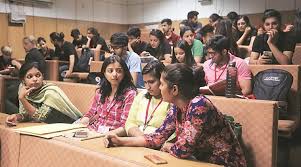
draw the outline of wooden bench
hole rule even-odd
[[[292,60],[292,63],[296,65],[301,65],[301,43],[300,43],[296,45]]]

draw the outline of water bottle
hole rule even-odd
[[[229,65],[227,69],[226,86],[225,92],[225,96],[229,98],[234,98],[237,92],[236,86],[237,78],[237,71],[236,64],[235,62],[231,62],[230,64],[229,62]]]

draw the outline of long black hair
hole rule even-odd
[[[25,77],[27,73],[30,69],[35,68],[39,70],[42,74],[44,76],[45,73],[44,72],[42,68],[39,64],[38,62],[29,62],[24,64],[23,64],[20,69],[19,73],[19,77],[21,80],[25,79]]]
[[[100,37],[100,36],[96,28],[92,27],[90,27],[86,30],[89,31],[92,35],[93,33],[93,36],[91,40],[90,45],[90,46],[88,47],[93,48],[97,46],[97,42]]]
[[[183,40],[179,41],[178,42],[174,48],[173,47],[172,63],[179,63],[179,62],[176,57],[175,50],[175,48],[179,48],[183,50],[184,50],[185,54],[185,56],[184,63],[190,67],[191,67],[196,64],[196,63],[192,54],[191,50],[191,46],[189,46],[187,42]]]
[[[152,76],[159,80],[160,80],[161,74],[163,71],[165,67],[165,65],[161,62],[158,60],[155,60],[151,61],[145,65],[145,66],[142,71],[142,75],[150,74]],[[152,96],[147,92],[145,95],[146,98],[148,99]]]
[[[164,49],[166,46],[165,37],[163,33],[158,29],[153,29],[151,30],[149,35],[151,36],[151,35],[156,37],[157,39],[158,37],[159,42],[159,46],[156,48],[152,48],[155,49],[157,51],[157,53],[156,51],[157,55],[151,55],[153,56],[160,60],[163,59],[164,59]],[[151,45],[149,44],[148,45],[150,46],[147,46],[151,48]]]
[[[107,66],[116,62],[118,62],[121,66],[124,72],[124,77],[120,83],[119,85],[115,96],[116,100],[121,101],[124,99],[124,93],[129,89],[136,90],[136,88],[134,84],[133,85],[133,80],[129,70],[125,62],[119,56],[113,55],[104,60],[101,70],[101,75],[100,92],[101,94],[100,101],[102,104],[104,103],[106,98],[109,97],[112,91],[112,88],[110,82],[106,79],[105,74],[104,76]]]

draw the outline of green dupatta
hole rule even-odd
[[[42,104],[42,103],[57,110],[75,120],[80,119],[78,118],[82,117],[82,113],[75,107],[66,95],[59,87],[54,84],[50,83],[46,83],[38,90],[32,93],[28,96],[26,96],[26,99],[33,103],[38,104]],[[19,104],[19,113],[27,115],[27,111],[24,109],[23,105],[20,101]]]

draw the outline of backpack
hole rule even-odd
[[[82,48],[82,53],[78,60],[78,62],[76,66],[78,71],[81,72],[89,72],[90,61],[91,57],[93,60],[93,55],[90,49],[88,48],[84,48],[83,50]]]
[[[255,95],[256,99],[264,100],[283,101],[287,101],[287,96],[291,87],[293,80],[293,76],[288,72],[284,70],[278,69],[270,69],[259,72],[255,77],[254,82],[253,94]]]

